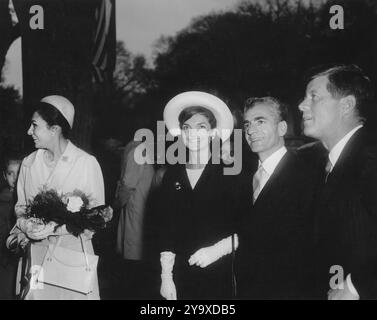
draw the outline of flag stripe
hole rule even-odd
[[[106,2],[106,6],[105,15],[106,13],[105,20],[105,27],[102,33],[101,40],[95,56],[94,58],[94,62],[96,65],[99,61],[99,58],[103,50],[105,45],[105,41],[108,35],[110,25],[111,11],[112,4],[111,4],[110,0],[104,0],[105,4]]]
[[[93,57],[92,63],[93,67],[93,77],[96,81],[101,82],[111,79],[111,75],[114,67],[115,51],[115,5],[112,0],[102,0],[95,11],[96,26],[95,29]]]

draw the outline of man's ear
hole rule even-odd
[[[278,132],[280,137],[284,137],[286,135],[288,127],[287,122],[283,120],[278,123]]]
[[[340,102],[342,107],[342,111],[344,116],[348,116],[353,114],[355,110],[356,106],[356,99],[354,95],[348,95],[348,96],[341,98]]]

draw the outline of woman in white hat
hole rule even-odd
[[[232,284],[233,278],[231,252],[238,246],[237,238],[234,234],[234,226],[238,209],[233,191],[237,189],[234,176],[224,176],[224,164],[214,164],[215,155],[211,155],[211,141],[217,137],[224,141],[228,139],[233,129],[233,118],[231,112],[223,101],[216,97],[207,93],[194,91],[180,94],[173,98],[166,106],[164,112],[164,120],[170,133],[183,139],[188,155],[188,159],[186,163],[170,166],[167,170],[162,185],[163,204],[162,209],[161,246],[160,260],[161,264],[161,283],[160,294],[167,299],[232,299]]]
[[[26,207],[43,188],[52,189],[64,194],[78,189],[90,197],[90,207],[104,205],[104,184],[101,169],[95,158],[77,147],[69,140],[69,135],[72,128],[74,117],[74,108],[70,101],[61,96],[47,96],[40,101],[32,117],[28,133],[33,139],[37,150],[24,159],[21,166],[17,188],[18,199],[15,209],[18,220],[16,226],[7,241],[7,246],[11,249],[30,244],[28,251],[30,255],[29,262],[29,267],[35,265],[41,265],[49,244],[55,244],[59,237],[59,246],[82,252],[81,239],[68,233],[64,225],[55,231],[54,224],[47,224],[44,229],[37,231],[27,227],[28,221],[24,216]],[[87,295],[43,283],[43,287],[31,285],[32,279],[26,286],[21,283],[30,278],[33,268],[19,271],[18,280],[22,280],[16,285],[21,299],[99,299],[98,281],[96,275],[93,279],[92,292]],[[82,237],[87,253],[93,254],[93,247],[89,236]],[[64,261],[68,265],[76,263],[73,261]],[[42,246],[45,250],[40,250]]]

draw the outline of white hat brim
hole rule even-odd
[[[204,92],[196,91],[189,91],[177,95],[169,101],[165,107],[163,115],[165,124],[171,135],[176,136],[181,134],[181,131],[178,118],[181,112],[187,107],[200,106],[210,110],[214,115],[216,119],[216,125],[217,133],[222,140],[225,141],[230,137],[234,126],[233,117],[227,105],[222,100],[215,96]]]

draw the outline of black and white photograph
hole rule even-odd
[[[377,2],[373,0],[0,0],[0,300],[138,300],[135,315],[174,318],[179,316],[216,315],[236,316],[241,300],[376,300],[377,293]]]

